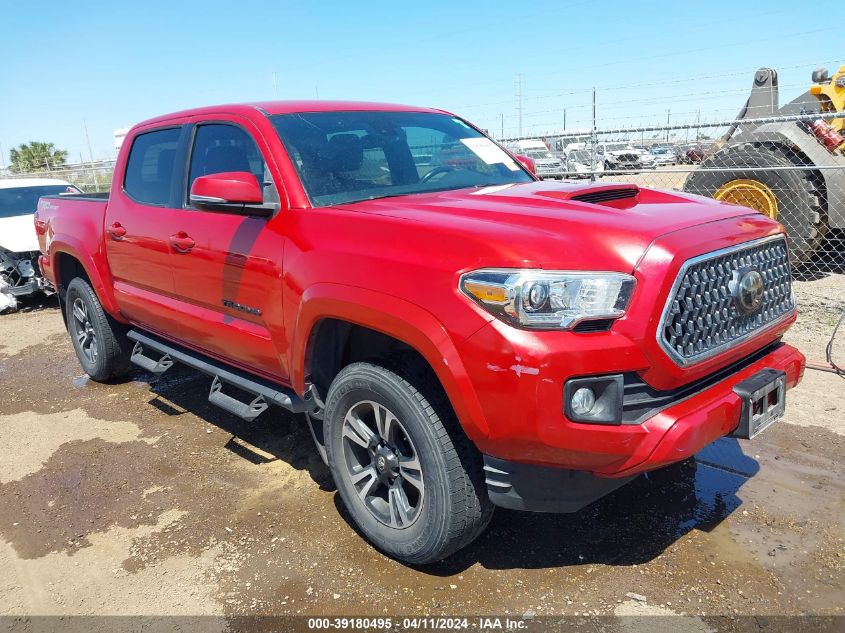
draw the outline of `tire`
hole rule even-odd
[[[777,212],[774,217],[785,226],[790,240],[791,259],[798,263],[808,261],[821,243],[827,231],[822,205],[823,196],[816,176],[810,170],[770,170],[771,167],[784,168],[797,166],[780,150],[748,143],[723,149],[702,162],[699,169],[690,174],[684,186],[684,191],[709,197],[717,196],[718,192],[734,181],[753,181],[761,184],[775,197]],[[732,169],[728,171],[717,172],[702,171],[708,168]]]
[[[66,321],[69,334],[78,359],[83,369],[93,381],[102,382],[121,377],[127,373],[130,367],[130,346],[123,327],[105,313],[94,291],[84,279],[74,278],[68,286],[65,299]]]
[[[427,564],[440,561],[475,540],[489,524],[494,508],[487,497],[480,455],[464,435],[439,385],[429,372],[416,373],[405,368],[394,370],[371,363],[354,363],[344,368],[333,381],[326,399],[325,424],[327,458],[338,492],[355,525],[374,546],[386,554],[408,564]],[[385,457],[384,470],[379,470],[378,457]],[[375,416],[391,424],[376,425]]]

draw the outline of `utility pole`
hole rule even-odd
[[[96,169],[94,167],[94,161],[92,148],[86,122],[87,121],[83,120],[83,124],[86,141],[89,153],[89,158],[91,163],[91,167],[95,185],[95,190],[99,192],[99,181]]]
[[[666,141],[668,144],[669,138],[669,131],[668,127],[670,124],[670,111],[671,110],[667,109],[667,119],[666,123],[667,127],[666,134]]]
[[[567,129],[566,124],[566,120],[567,112],[565,107],[563,110],[563,129],[564,131]]]
[[[277,74],[274,70],[272,74],[273,92],[274,98],[278,98],[278,87]]]
[[[87,121],[83,120],[83,124],[84,132],[89,153],[89,159],[92,164],[94,161],[92,148],[86,122]]]
[[[517,73],[517,99],[518,121],[518,135],[521,139],[523,135],[523,97],[522,80],[523,76],[522,73]]]
[[[501,127],[501,134],[500,139],[504,139],[504,113],[500,113]]]
[[[319,89],[318,85],[315,85],[315,96],[318,101],[319,99]]]
[[[596,164],[597,142],[597,127],[596,104],[596,90],[593,86],[592,93],[592,119],[591,142],[591,154],[590,177],[592,182],[596,182]]]
[[[696,123],[697,121],[696,134],[696,139],[694,140],[698,141],[700,136],[700,108],[697,112],[697,116]]]
[[[5,170],[5,160],[2,145],[0,142],[0,170]]]

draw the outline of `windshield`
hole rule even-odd
[[[64,193],[69,191],[76,192],[76,189],[68,185],[45,185],[37,186],[6,188],[0,188],[0,218],[5,218],[35,213],[39,197]]]
[[[443,114],[414,112],[352,111],[304,113],[275,115],[271,119],[296,168],[312,204],[322,206],[385,197],[472,187],[528,182],[534,179],[501,148],[458,118]]]
[[[578,151],[574,151],[571,156],[574,161],[588,163],[591,159],[591,152],[584,150],[580,150]]]

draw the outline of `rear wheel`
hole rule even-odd
[[[821,243],[827,230],[824,220],[822,205],[823,197],[816,177],[811,170],[789,168],[797,166],[783,152],[768,147],[746,144],[724,148],[705,160],[697,170],[690,174],[684,186],[685,191],[748,207],[783,223],[790,239],[791,256],[795,262],[803,262],[809,259]],[[705,171],[709,168],[725,171]]]
[[[333,381],[326,400],[325,431],[327,457],[339,494],[353,521],[370,542],[389,555],[411,564],[424,564],[439,561],[473,541],[486,527],[492,515],[492,506],[487,498],[479,455],[460,430],[447,401],[438,395],[442,390],[428,378],[407,379],[400,373],[372,363],[354,363],[343,369]]]
[[[122,327],[105,313],[94,291],[86,281],[80,278],[74,278],[68,286],[65,301],[67,327],[79,361],[84,371],[95,381],[105,381],[122,376],[128,372],[130,365],[129,341]]]

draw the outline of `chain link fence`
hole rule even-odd
[[[803,113],[688,124],[589,130],[505,140],[512,150],[523,141],[542,140],[558,163],[564,179],[587,179],[600,183],[620,182],[699,195],[747,207],[782,222],[790,240],[794,289],[801,314],[803,346],[815,360],[826,359],[825,368],[834,364],[834,340],[829,336],[845,311],[845,112]]]
[[[845,272],[845,138],[840,130],[845,124],[845,113],[819,113],[755,118],[744,122],[731,121],[674,125],[590,130],[542,138],[560,164],[565,179],[588,179],[600,182],[623,182],[696,194],[748,207],[782,222],[790,236],[794,275],[800,279]],[[527,139],[507,139],[511,146]],[[695,140],[677,140],[683,135]]]
[[[110,190],[115,162],[114,158],[105,160],[91,161],[72,164],[66,164],[59,167],[35,172],[19,173],[8,171],[0,173],[0,180],[12,178],[51,178],[63,180],[74,185],[86,193],[101,192]]]

